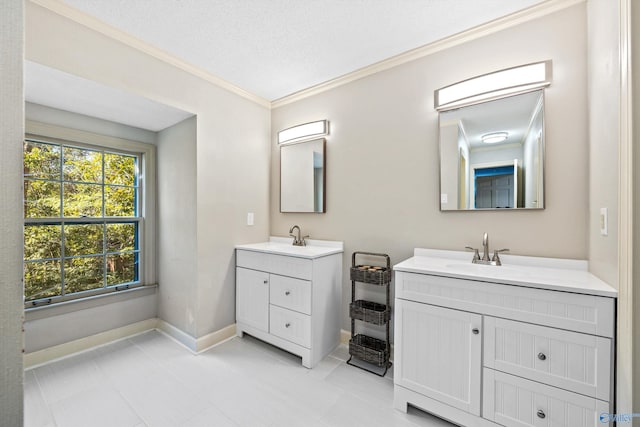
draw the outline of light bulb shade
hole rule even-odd
[[[504,141],[508,138],[508,133],[506,132],[494,132],[492,133],[486,134],[481,137],[482,142],[484,143],[491,144],[498,143]]]
[[[279,132],[278,133],[278,144],[284,144],[298,142],[308,139],[312,139],[329,134],[329,123],[327,119],[303,124],[288,128]]]
[[[500,98],[514,94],[527,92],[548,86],[551,82],[552,62],[549,60],[541,62],[510,68],[479,76],[450,85],[435,91],[435,97],[434,102],[436,110],[440,111],[452,109],[485,101]]]

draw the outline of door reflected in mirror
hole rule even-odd
[[[439,123],[440,137],[440,180],[441,210],[532,209],[544,209],[544,98],[542,89],[440,113]]]
[[[316,139],[316,140],[280,146],[280,172],[281,177],[280,196],[280,212],[306,212],[325,213],[325,139]]]

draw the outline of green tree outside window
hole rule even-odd
[[[56,297],[123,284],[135,283],[139,280],[138,213],[138,156],[110,151],[28,140],[24,144],[24,267],[25,301]]]

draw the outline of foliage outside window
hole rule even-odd
[[[47,303],[104,292],[140,282],[139,261],[140,257],[139,236],[139,156],[127,153],[30,140],[24,142],[24,285],[26,306],[34,306],[42,302]]]

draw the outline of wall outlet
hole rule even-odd
[[[608,234],[608,208],[601,208],[600,211],[600,232],[602,236],[607,236]]]
[[[247,225],[249,226],[253,226],[254,224],[254,214],[253,212],[249,212],[247,215]]]

